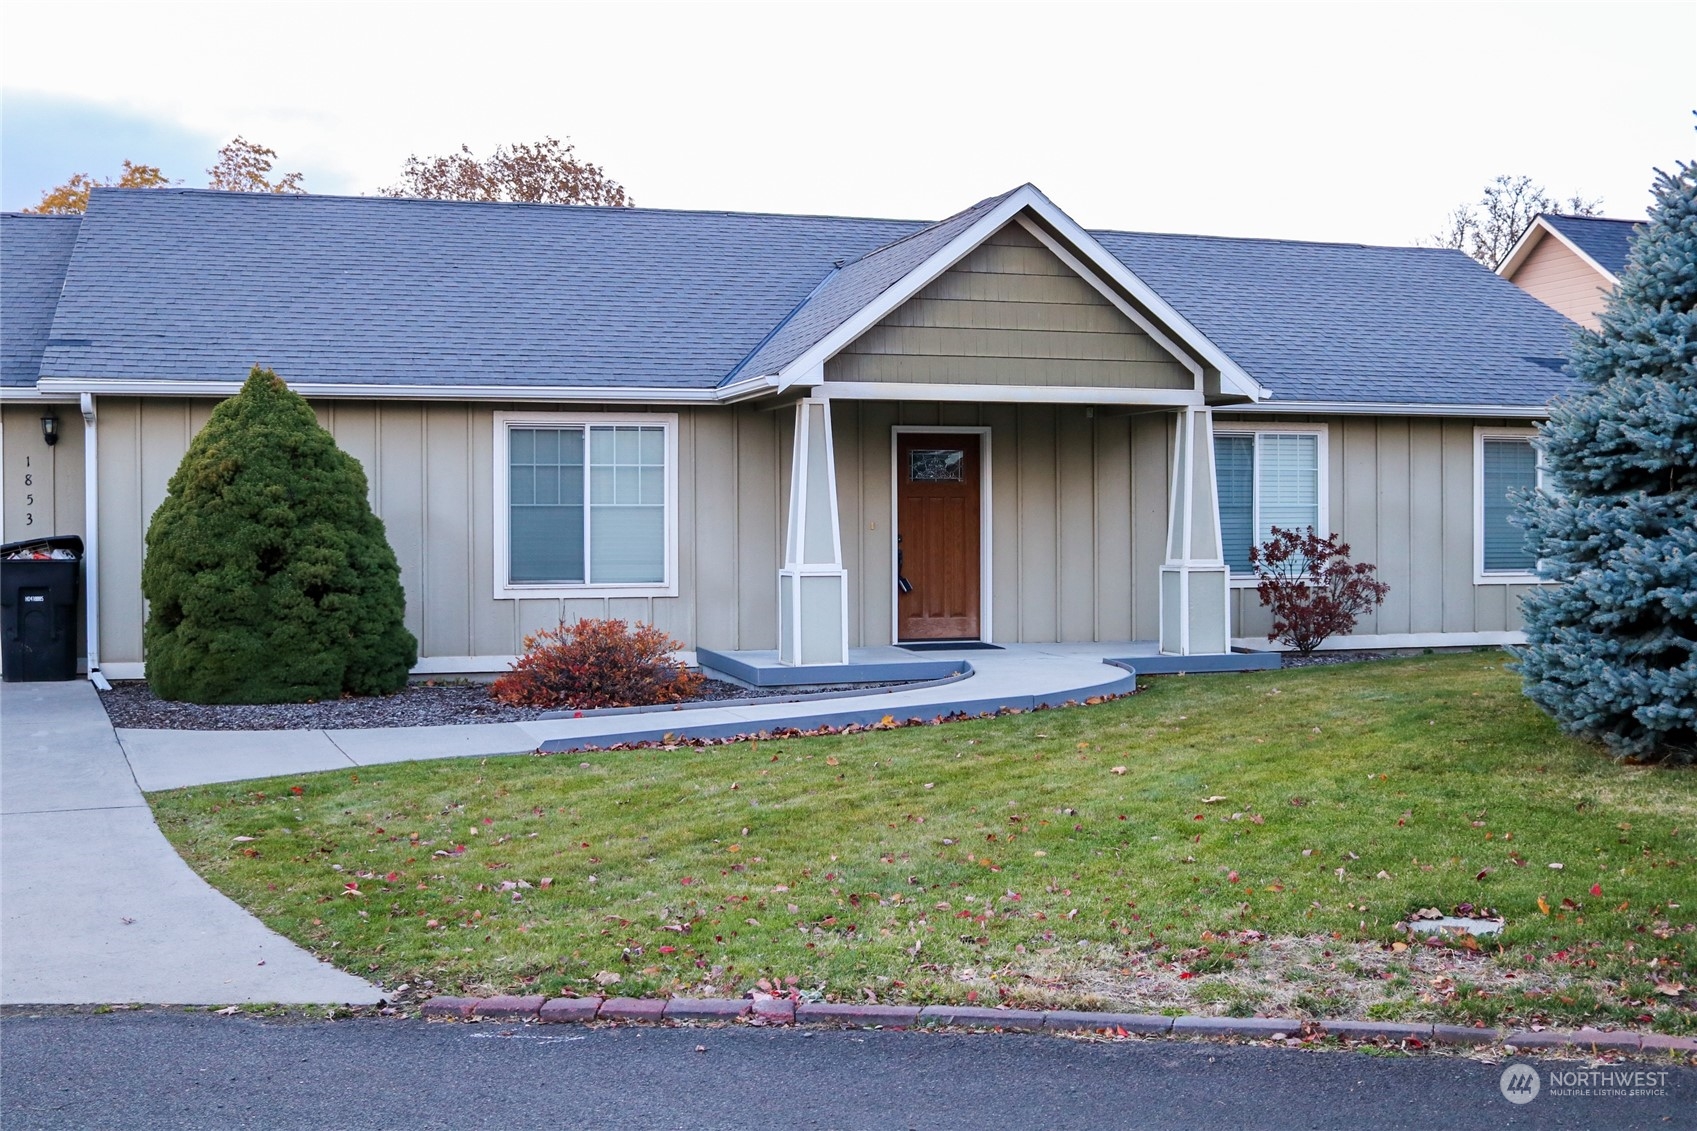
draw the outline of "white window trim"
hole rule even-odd
[[[1474,585],[1541,584],[1544,580],[1534,571],[1487,571],[1484,567],[1484,484],[1483,451],[1486,440],[1511,440],[1532,441],[1537,435],[1537,428],[1476,426],[1474,430],[1473,457],[1473,559]],[[1544,456],[1534,443],[1535,461],[1534,489],[1542,487],[1544,478]]]
[[[678,596],[679,524],[679,473],[678,414],[672,413],[495,412],[494,416],[493,487],[493,530],[494,596],[496,600],[576,598],[671,597]],[[640,425],[665,428],[666,474],[664,581],[658,583],[606,584],[544,582],[510,583],[509,439],[513,427]]]
[[[1315,435],[1317,440],[1318,516],[1317,533],[1326,536],[1332,532],[1329,507],[1330,466],[1329,455],[1329,426],[1324,423],[1247,423],[1234,421],[1222,422],[1216,420],[1213,430],[1214,436],[1290,433]],[[1260,445],[1258,441],[1255,450],[1255,461],[1252,469],[1253,529],[1260,529]],[[1254,574],[1231,571],[1228,584],[1233,589],[1254,589],[1258,583]],[[1216,470],[1215,486],[1217,514],[1218,479]],[[1221,551],[1223,558],[1224,548],[1222,538]]]

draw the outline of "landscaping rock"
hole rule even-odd
[[[477,1001],[473,1016],[483,1018],[517,1020],[535,1020],[546,999],[540,995],[515,996],[511,995],[501,995]]]
[[[640,999],[624,997],[609,998],[602,1003],[597,1014],[597,1020],[612,1020],[658,1022],[662,1020],[667,1002],[659,999]]]
[[[1499,919],[1480,919],[1446,916],[1432,919],[1412,919],[1407,922],[1408,928],[1415,933],[1426,934],[1451,933],[1466,933],[1478,937],[1499,935],[1504,926],[1504,921]]]
[[[726,1021],[735,1020],[747,1015],[753,1008],[753,1002],[745,1000],[675,998],[665,1002],[664,1018],[669,1021]]]
[[[1374,1039],[1431,1041],[1434,1026],[1430,1023],[1378,1021],[1325,1020],[1318,1023],[1327,1035],[1357,1040],[1369,1040]]]
[[[1642,1034],[1640,1043],[1643,1051],[1673,1051],[1689,1053],[1697,1053],[1697,1038],[1668,1036],[1660,1034]]]
[[[1300,1021],[1288,1019],[1183,1016],[1174,1019],[1172,1033],[1176,1036],[1209,1037],[1232,1036],[1263,1038],[1293,1037],[1300,1035],[1303,1026]]]
[[[1039,1031],[1043,1028],[1044,1014],[1036,1011],[968,1006],[933,1005],[922,1008],[918,1022],[923,1025],[988,1027],[1021,1031]]]
[[[1137,1034],[1164,1034],[1171,1031],[1173,1018],[1156,1015],[1082,1012],[1078,1011],[1049,1011],[1044,1014],[1043,1028],[1054,1031],[1086,1031],[1119,1030]]]
[[[1440,1024],[1434,1024],[1432,1028],[1432,1038],[1436,1043],[1455,1044],[1491,1044],[1497,1042],[1502,1036],[1496,1029]]]
[[[445,1018],[468,1019],[473,1015],[473,1010],[479,1003],[479,999],[459,997],[439,996],[425,1001],[420,1008],[420,1015],[425,1018]]]
[[[1549,1049],[1570,1046],[1575,1043],[1574,1035],[1570,1032],[1550,1030],[1539,1032],[1517,1030],[1511,1032],[1504,1040],[1504,1044],[1512,1048],[1527,1049]]]
[[[598,997],[586,998],[557,998],[546,1001],[540,1008],[538,1020],[543,1023],[583,1023],[595,1020],[603,999]]]
[[[866,1003],[804,1003],[796,1006],[795,1022],[805,1024],[831,1024],[855,1028],[908,1028],[915,1025],[921,1013],[920,1007],[870,1004]]]
[[[1605,1049],[1621,1051],[1639,1051],[1641,1044],[1641,1038],[1639,1034],[1631,1032],[1605,1031],[1588,1028],[1583,1028],[1572,1034],[1573,1042],[1576,1047],[1587,1049]]]

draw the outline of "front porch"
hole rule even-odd
[[[1163,653],[1156,639],[1079,643],[1019,644],[914,652],[894,644],[850,649],[842,663],[797,665],[785,662],[776,650],[696,650],[698,666],[712,674],[756,687],[816,687],[906,681],[939,685],[967,678],[976,682],[961,688],[961,694],[976,699],[995,692],[1004,683],[1024,683],[1028,692],[1057,682],[1090,686],[1105,675],[1091,667],[1108,666],[1139,675],[1229,672],[1277,669],[1283,661],[1277,652],[1245,650],[1183,656]]]
[[[1246,664],[1232,652],[1228,576],[1221,549],[1210,407],[989,401],[975,404],[840,398],[830,388],[795,403],[793,441],[779,456],[788,467],[782,567],[778,572],[778,648],[749,654],[748,683],[796,685],[931,677],[955,661],[994,661],[985,645],[1046,651],[1081,648],[1101,659],[1138,659],[1139,671],[1235,670]]]

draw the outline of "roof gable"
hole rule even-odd
[[[80,226],[80,215],[42,215],[7,213],[0,216],[0,325],[5,328],[0,350],[0,387],[28,387],[35,384],[49,338],[54,311],[59,298]]]
[[[788,320],[788,325],[740,368],[747,377],[767,378],[780,389],[797,383],[820,384],[825,362],[1019,216],[1036,221],[1031,230],[1048,232],[1045,242],[1082,275],[1100,279],[1136,304],[1122,307],[1177,357],[1187,352],[1219,372],[1224,390],[1254,400],[1267,393],[1225,351],[1221,349],[1030,183],[985,201],[851,264],[821,286]]]
[[[1598,217],[1585,217],[1545,213],[1538,215],[1522,234],[1496,271],[1505,278],[1512,278],[1544,239],[1555,238],[1602,276],[1606,287],[1614,286],[1625,269],[1633,236],[1640,222]]]

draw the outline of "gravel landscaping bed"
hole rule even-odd
[[[203,705],[162,700],[153,695],[145,681],[120,681],[100,695],[103,705],[115,727],[141,729],[240,730],[349,729],[518,722],[538,719],[550,713],[542,709],[508,707],[489,698],[487,684],[460,682],[435,684],[415,683],[392,696],[354,697],[311,703],[259,705]],[[897,686],[891,683],[837,685],[827,688],[783,687],[752,688],[717,680],[708,680],[690,703],[800,695],[818,691],[861,690]]]
[[[1314,653],[1306,657],[1291,652],[1283,653],[1281,666],[1286,669],[1347,663],[1385,659],[1390,658],[1386,653],[1367,651],[1331,651]]]

